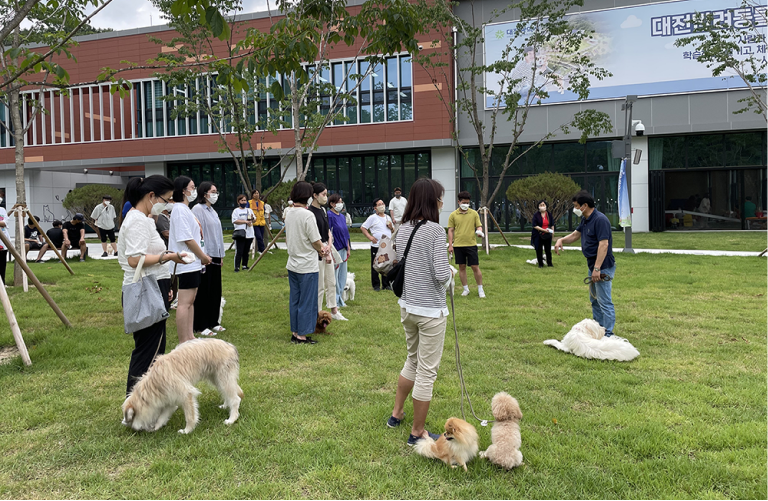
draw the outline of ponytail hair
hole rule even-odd
[[[148,193],[153,192],[158,195],[170,191],[174,190],[174,184],[167,177],[160,175],[153,175],[145,178],[137,177],[131,179],[128,183],[124,191],[123,206],[126,201],[131,203],[134,208]]]

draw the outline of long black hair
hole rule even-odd
[[[188,185],[192,180],[191,178],[184,176],[178,176],[173,182],[173,200],[176,202],[183,202],[185,199],[184,192]]]
[[[200,184],[197,188],[198,195],[195,202],[199,204],[206,204],[205,195],[216,185],[209,181],[205,181]]]
[[[148,193],[153,192],[158,195],[174,190],[174,183],[167,177],[160,175],[152,175],[146,178],[136,177],[131,179],[128,183],[125,189],[123,203],[130,202],[134,208]]]

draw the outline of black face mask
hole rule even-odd
[[[248,204],[247,202],[244,202],[239,204],[241,208],[246,208]]]

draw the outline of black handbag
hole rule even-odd
[[[232,236],[233,240],[244,239],[246,238],[246,233],[245,229],[237,229],[233,231]]]
[[[419,227],[428,220],[423,219],[415,226],[410,236],[402,259],[393,265],[392,269],[387,273],[387,277],[390,283],[390,285],[394,293],[397,297],[401,297],[403,293],[405,268],[405,261],[415,234]]]

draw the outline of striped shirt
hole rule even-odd
[[[446,291],[452,277],[452,273],[449,266],[446,247],[447,239],[446,231],[438,224],[430,221],[420,226],[416,232],[405,265],[403,293],[398,304],[409,313],[432,318],[438,318],[449,315],[449,311],[446,304]],[[401,226],[396,238],[397,257],[398,261],[402,259],[409,239],[414,227],[414,223],[409,221]]]

